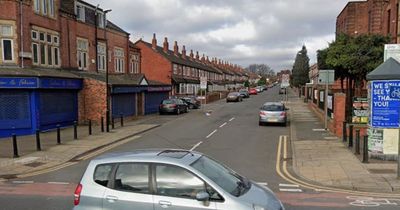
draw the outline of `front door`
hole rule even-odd
[[[209,202],[211,201],[204,202],[196,200],[196,194],[199,192],[205,192],[206,190],[204,181],[203,181],[193,174],[185,169],[174,166],[168,165],[156,165],[155,171],[156,187],[156,192],[154,196],[154,209],[157,210],[213,210],[217,208],[215,202]]]

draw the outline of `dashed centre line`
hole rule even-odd
[[[206,139],[210,138],[213,134],[217,132],[217,129],[216,129],[212,132],[207,136],[206,135]]]
[[[224,127],[227,123],[226,121],[225,123],[224,123],[218,127],[220,128]]]
[[[236,118],[232,117],[229,121],[230,122],[234,120]]]
[[[201,141],[199,142],[190,149],[190,151],[192,151],[202,144],[204,142]]]

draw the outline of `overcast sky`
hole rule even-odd
[[[101,9],[112,9],[107,18],[131,34],[131,41],[135,42],[140,38],[151,43],[152,34],[156,32],[158,45],[162,46],[164,37],[168,37],[170,50],[173,46],[173,41],[178,41],[179,49],[185,45],[188,52],[192,49],[210,57],[216,57],[246,67],[253,63],[270,65],[276,72],[285,69],[292,69],[295,56],[304,43],[306,45],[310,59],[310,65],[316,62],[316,50],[327,47],[328,43],[334,40],[336,18],[349,0],[113,0],[85,0],[94,5],[99,4]]]

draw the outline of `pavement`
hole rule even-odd
[[[311,110],[293,90],[289,92],[287,105],[290,109],[291,143],[293,166],[293,171],[300,177],[308,182],[323,186],[358,191],[400,194],[400,181],[397,177],[397,164],[393,161],[376,161],[372,160],[367,164],[363,164],[342,141],[331,133],[323,130],[323,124]],[[61,128],[61,144],[56,143],[56,131],[45,132],[40,134],[42,151],[36,151],[36,135],[17,136],[19,158],[14,158],[11,138],[0,139],[0,181],[33,175],[42,171],[51,170],[72,162],[81,160],[86,155],[100,151],[104,148],[133,139],[130,137],[138,136],[142,133],[155,128],[170,120],[167,116],[151,115],[125,122],[122,128],[120,122],[116,121],[115,129],[111,129],[109,133],[101,132],[100,126],[93,126],[92,135],[88,135],[88,126],[78,126],[78,140],[73,140],[73,128]],[[204,111],[215,108],[218,103],[204,105]]]
[[[324,125],[315,114],[295,91],[291,90],[289,93],[288,107],[290,108],[291,140],[291,144],[293,155],[293,169],[296,174],[305,180],[323,186],[357,191],[387,193],[400,194],[400,179],[397,179],[397,161],[383,161],[370,159],[369,163],[363,163],[358,156],[354,155],[353,150],[348,148],[347,144],[330,132],[324,130]]]

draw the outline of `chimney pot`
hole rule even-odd
[[[190,56],[193,60],[194,57],[193,50],[191,50],[190,52]]]
[[[153,33],[152,44],[152,48],[155,49],[156,49],[157,45],[156,35],[157,34]]]
[[[168,52],[169,48],[168,38],[166,36],[164,39],[163,48],[164,52]]]
[[[179,51],[178,53],[179,50],[178,45],[176,40],[174,43],[174,54],[177,55],[178,55]]]
[[[196,59],[199,60],[200,58],[199,53],[200,52],[196,51]]]
[[[182,48],[182,56],[185,60],[186,58],[186,52],[185,45],[183,45]]]

